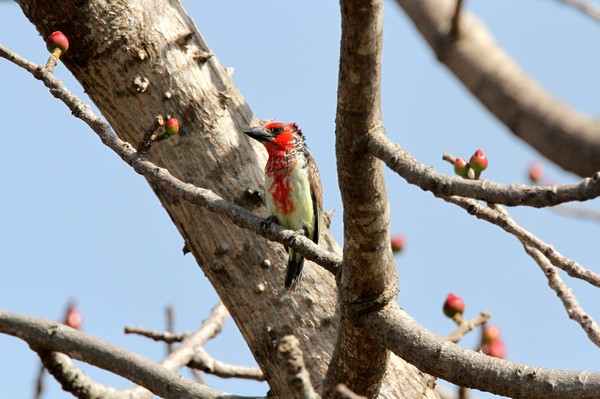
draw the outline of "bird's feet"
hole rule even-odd
[[[261,229],[262,229],[264,233],[271,225],[273,223],[279,224],[279,222],[276,216],[272,215],[270,216],[269,216],[261,222]]]

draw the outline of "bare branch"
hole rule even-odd
[[[143,336],[151,339],[155,341],[161,341],[169,344],[181,342],[191,333],[185,333],[177,334],[166,331],[156,331],[147,329],[140,327],[131,327],[127,326],[123,329],[125,334],[134,334]],[[171,351],[167,352],[171,354]]]
[[[130,380],[135,383],[145,387],[155,394],[163,397],[188,399],[207,398],[222,398],[222,393],[184,378],[164,366],[156,364],[144,357],[75,330],[56,322],[12,313],[0,310],[0,332],[18,337],[27,342],[37,351],[44,350],[64,353],[71,357],[112,372]]]
[[[336,387],[336,393],[339,395],[340,399],[367,399],[366,397],[359,395],[358,395],[353,392],[344,384],[338,384]]]
[[[458,327],[458,328],[445,338],[447,340],[451,342],[456,343],[466,334],[489,320],[491,316],[491,312],[481,312],[477,317],[469,321],[467,320],[463,320]]]
[[[600,9],[592,5],[585,1],[581,0],[558,0],[568,5],[570,5],[597,21],[600,21]]]
[[[590,178],[585,178],[576,184],[572,184],[549,186],[503,185],[487,180],[471,180],[437,173],[433,167],[424,165],[414,158],[399,145],[391,142],[380,129],[376,129],[371,132],[367,144],[370,152],[376,157],[382,160],[385,164],[408,182],[433,193],[437,197],[456,195],[509,206],[529,206],[538,208],[552,206],[566,202],[591,200],[600,196],[600,172],[596,173]]]
[[[292,335],[281,337],[277,345],[277,350],[279,355],[283,362],[283,366],[286,371],[289,385],[294,389],[299,398],[306,399],[319,399],[320,395],[316,393],[310,380],[310,376],[305,366],[302,352],[300,348],[298,339]]]
[[[34,389],[34,393],[33,398],[36,399],[41,399],[43,391],[45,386],[44,381],[45,372],[46,368],[44,366],[41,362],[35,382]]]
[[[379,311],[367,313],[361,321],[363,325],[368,326],[383,339],[386,347],[424,372],[437,376],[457,385],[495,393],[503,396],[534,399],[591,399],[600,397],[600,373],[587,371],[568,371],[529,366],[492,357],[464,348],[440,338],[430,331],[420,325],[395,303],[391,303]]]
[[[165,310],[166,316],[166,332],[173,334],[175,330],[174,322],[175,324],[175,311],[173,306],[169,304],[166,308]],[[167,342],[166,349],[167,347],[167,354],[171,353],[173,349],[173,347],[172,343]]]
[[[343,268],[337,279],[341,321],[338,337],[324,383],[323,396],[334,396],[336,386],[340,383],[347,384],[355,393],[369,397],[377,397],[381,388],[389,358],[389,352],[369,330],[357,328],[355,318],[361,317],[362,313],[391,301],[395,302],[398,290],[398,277],[389,241],[389,207],[382,164],[375,158],[370,156],[365,146],[361,145],[361,138],[376,126],[382,126],[381,107],[381,65],[383,30],[383,5],[381,0],[366,2],[341,0],[342,30],[336,116],[336,155],[340,190],[344,209],[344,229]]]
[[[185,339],[180,346],[159,363],[170,370],[177,370],[186,365],[193,359],[196,348],[201,347],[207,342],[218,334],[221,330],[229,313],[223,304],[219,303],[212,309],[211,313],[202,323],[198,330]]]
[[[583,267],[573,260],[567,258],[562,255],[552,247],[522,227],[516,224],[503,208],[495,209],[486,207],[474,200],[455,196],[442,198],[446,201],[462,207],[470,214],[480,219],[485,220],[500,227],[517,238],[524,245],[534,247],[545,255],[550,261],[555,266],[561,269],[572,277],[580,279],[600,288],[600,276],[592,271]]]
[[[455,11],[455,0],[396,0],[410,18],[435,53],[439,61],[443,63],[483,105],[514,133],[546,157],[563,168],[584,177],[592,175],[600,169],[600,123],[579,113],[550,94],[522,70],[518,64],[498,45],[485,25],[465,9],[461,10],[461,34],[457,36],[450,35],[451,21]]]
[[[538,250],[529,246],[524,246],[525,250],[538,264],[548,280],[548,284],[555,292],[563,304],[569,317],[580,325],[590,339],[595,345],[600,347],[600,328],[596,322],[583,310],[573,293],[562,280],[556,269],[544,255]]]
[[[70,392],[74,396],[81,399],[125,399],[130,397],[125,395],[123,391],[95,382],[74,364],[68,356],[61,353],[39,350],[38,354],[44,365],[49,372],[60,384],[64,391]]]
[[[106,122],[94,114],[90,107],[65,88],[63,84],[52,75],[39,66],[29,61],[0,45],[0,56],[16,64],[29,72],[37,79],[41,80],[49,89],[52,95],[63,102],[70,109],[74,116],[86,123],[100,138],[103,143],[117,153],[121,159],[131,166],[136,172],[174,196],[181,198],[193,204],[204,207],[210,211],[225,217],[238,226],[251,231],[268,239],[279,242],[296,250],[307,259],[319,264],[335,275],[341,260],[339,256],[320,247],[309,239],[291,230],[287,230],[274,223],[265,229],[262,225],[263,219],[253,214],[246,209],[226,201],[211,191],[181,181],[170,174],[168,170],[159,167],[139,153],[129,144],[119,139]]]
[[[221,361],[214,358],[202,347],[196,348],[194,356],[188,365],[189,367],[200,370],[206,373],[215,375],[224,378],[234,378],[247,379],[259,381],[265,381],[265,376],[259,367],[249,367],[230,364]]]

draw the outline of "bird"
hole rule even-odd
[[[265,167],[265,175],[264,186],[267,209],[270,215],[266,220],[267,224],[274,221],[283,227],[300,232],[317,244],[323,228],[322,212],[322,188],[318,169],[315,160],[310,154],[303,134],[296,123],[271,122],[263,126],[250,127],[244,131],[246,135],[258,141],[264,145],[268,154],[268,160]],[[287,290],[295,290],[301,278],[304,264],[304,257],[291,248],[287,248],[289,257],[287,265],[284,285]]]

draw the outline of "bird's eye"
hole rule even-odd
[[[283,130],[283,128],[281,127],[275,127],[271,129],[272,133],[277,134],[281,133]]]

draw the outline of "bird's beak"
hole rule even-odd
[[[258,141],[263,143],[265,142],[269,142],[273,140],[273,138],[272,134],[260,126],[255,126],[257,127],[252,127],[245,130],[244,133],[250,137]]]

